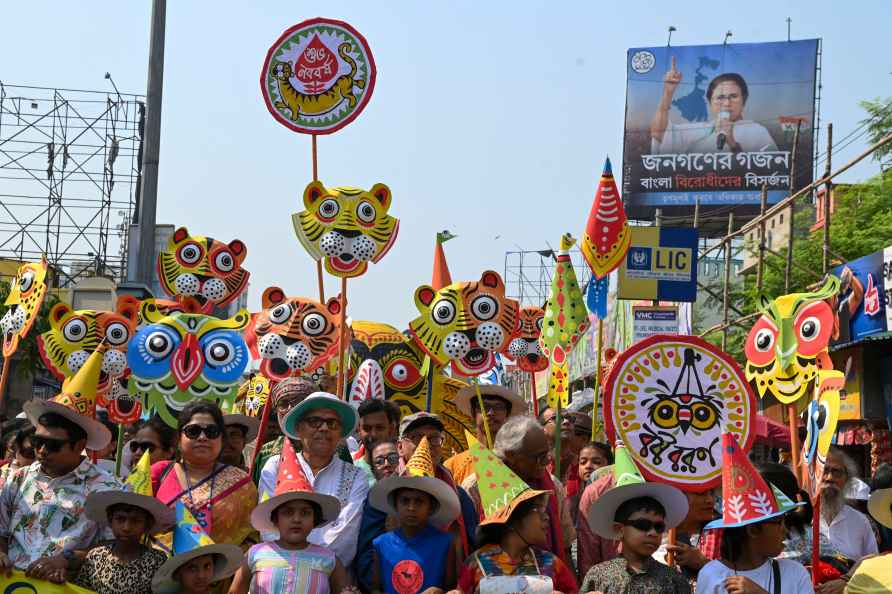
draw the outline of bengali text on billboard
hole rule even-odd
[[[691,214],[696,200],[704,207],[740,207],[740,214],[755,214],[759,209],[761,188],[767,185],[769,205],[789,194],[795,130],[800,127],[794,188],[802,187],[812,182],[815,79],[818,40],[769,43],[640,48],[629,49],[627,59],[627,97],[624,146],[623,196],[631,218],[652,219],[657,207],[667,216]]]

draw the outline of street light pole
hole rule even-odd
[[[155,228],[157,201],[163,80],[166,8],[166,0],[153,0],[150,37],[149,63],[148,68],[145,135],[143,141],[142,182],[138,215],[139,232],[138,267],[138,280],[147,286],[152,287],[155,255]]]

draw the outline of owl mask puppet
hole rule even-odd
[[[500,276],[495,271],[485,271],[479,281],[454,283],[436,291],[428,285],[420,286],[415,293],[415,303],[421,315],[409,324],[409,331],[417,344],[439,365],[451,362],[453,371],[460,376],[475,376],[490,370],[495,364],[494,354],[504,349],[506,343],[517,327],[519,306],[518,301],[505,298],[505,286]]]
[[[360,276],[366,272],[369,260],[376,263],[390,250],[398,234],[399,220],[387,214],[393,197],[387,185],[377,183],[368,191],[350,187],[325,188],[321,182],[313,181],[306,187],[303,198],[305,210],[292,216],[295,231],[302,245],[315,260],[324,260],[326,271],[337,277],[347,278]]]
[[[260,372],[271,380],[276,381],[314,371],[337,353],[340,327],[339,315],[342,305],[337,297],[330,299],[325,305],[309,299],[285,296],[283,290],[277,287],[269,287],[264,292],[262,298],[263,311],[255,315],[248,333],[252,335],[249,340],[256,357],[262,357]]]
[[[2,351],[4,358],[12,356],[17,350],[20,340],[27,335],[35,321],[47,292],[46,278],[47,272],[47,264],[45,258],[39,263],[26,263],[20,266],[10,284],[10,291],[5,303],[8,308],[0,321],[0,327],[3,333],[3,346]]]
[[[135,335],[128,346],[128,362],[132,373],[128,388],[131,395],[140,397],[148,411],[158,413],[165,422],[176,427],[178,414],[188,402],[198,399],[215,401],[234,400],[242,374],[250,359],[249,350],[240,333],[248,324],[250,316],[246,310],[241,310],[232,318],[224,320],[200,314],[175,313],[166,317],[150,300],[143,304],[141,314],[146,323]]]
[[[161,286],[167,294],[181,300],[192,298],[199,303],[202,313],[210,313],[216,307],[224,307],[238,297],[247,287],[250,273],[241,267],[246,255],[246,246],[239,240],[234,240],[227,244],[209,237],[191,236],[185,226],[176,230],[168,242],[167,248],[158,255],[158,273]]]
[[[751,382],[760,397],[768,393],[784,404],[794,403],[811,390],[819,368],[832,368],[826,351],[833,330],[834,313],[827,300],[839,291],[839,280],[830,275],[817,292],[782,295],[772,301],[762,296],[762,314],[750,331],[745,344],[746,365],[745,374],[747,381]]]

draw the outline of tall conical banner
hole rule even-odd
[[[568,397],[567,386],[568,363],[567,356],[589,326],[588,314],[568,250],[575,244],[575,239],[568,233],[561,238],[560,251],[556,258],[555,269],[552,280],[551,292],[545,306],[545,314],[542,332],[539,339],[540,347],[551,363],[552,379],[548,396],[549,406],[553,406],[561,399],[561,406],[566,406]]]
[[[605,163],[580,246],[580,250],[596,278],[601,279],[620,265],[629,247],[631,240],[631,234],[620,195],[613,176],[609,157]]]

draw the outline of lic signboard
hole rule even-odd
[[[692,302],[696,300],[697,262],[697,251],[698,233],[696,229],[686,228],[632,227],[631,244],[624,262],[620,267],[619,278],[618,297],[622,299],[639,299],[684,302]]]

